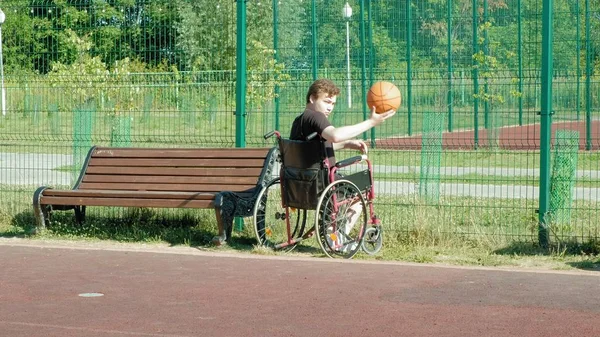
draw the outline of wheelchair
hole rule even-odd
[[[264,135],[265,140],[276,135],[279,152],[279,176],[267,183],[259,193],[253,211],[254,228],[258,244],[278,250],[290,251],[299,243],[316,235],[319,246],[328,257],[350,259],[361,250],[371,255],[378,253],[382,247],[383,239],[383,231],[379,218],[374,214],[373,202],[375,198],[372,164],[365,155],[355,156],[338,162],[331,168],[327,157],[324,141],[316,138],[316,133],[309,136],[306,141],[283,139],[278,131],[272,131]],[[367,169],[343,176],[338,173],[340,169],[361,162],[366,163]],[[314,211],[314,221],[309,221],[309,211]]]

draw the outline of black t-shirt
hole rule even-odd
[[[332,125],[323,113],[316,112],[307,108],[303,113],[296,118],[293,123],[290,134],[290,139],[295,140],[306,140],[306,137],[315,132],[317,132],[318,136],[321,136],[324,129]],[[325,148],[330,167],[334,166],[336,162],[333,146],[331,142],[323,140],[317,137],[313,141],[325,141]]]

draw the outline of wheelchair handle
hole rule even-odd
[[[279,139],[280,137],[280,133],[278,131],[274,130],[269,132],[263,136],[265,140],[266,139],[267,139],[273,136],[274,135],[276,135]]]
[[[306,139],[307,141],[311,140],[317,136],[319,134],[316,132],[311,133],[308,137],[307,135]]]
[[[335,166],[338,168],[340,168],[355,164],[368,159],[368,158],[366,154],[361,155],[348,158],[343,160],[336,163]]]

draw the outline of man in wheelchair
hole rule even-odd
[[[305,138],[315,132],[324,140],[328,158],[331,167],[336,164],[334,150],[345,149],[354,149],[366,154],[368,150],[367,145],[361,140],[353,139],[356,137],[392,117],[396,112],[394,109],[381,114],[377,114],[372,106],[370,117],[366,120],[356,124],[338,127],[334,127],[328,119],[334,109],[340,90],[331,80],[325,79],[319,79],[310,86],[306,96],[306,106],[304,112],[295,119],[293,123],[290,135],[290,139],[297,140],[305,140]]]
[[[392,117],[397,111],[391,110],[381,114],[377,114],[372,106],[370,117],[366,120],[356,124],[336,127],[331,124],[329,117],[334,109],[340,90],[330,79],[319,79],[310,86],[306,96],[306,106],[304,112],[295,119],[291,127],[290,139],[302,141],[307,139],[309,135],[316,133],[324,143],[326,157],[330,168],[335,166],[336,162],[335,155],[335,150],[344,149],[353,149],[365,154],[369,151],[364,141],[354,138]],[[347,235],[361,215],[362,209],[361,205],[357,203],[348,210],[349,217],[344,229]],[[336,180],[342,177],[336,174]],[[343,247],[347,249],[354,249],[354,247]],[[326,242],[331,246],[336,243]]]

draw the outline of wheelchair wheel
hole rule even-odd
[[[280,179],[276,178],[270,182],[263,188],[259,194],[254,208],[253,215],[254,225],[256,237],[259,245],[273,248],[281,244],[288,242],[288,235],[286,217],[286,207],[282,207],[282,201],[280,183]],[[306,210],[289,208],[290,238],[295,239],[301,237],[304,233],[306,222]],[[295,245],[293,244],[279,248],[286,251],[293,249]]]
[[[338,257],[350,259],[360,250],[367,224],[367,220],[368,212],[364,196],[355,184],[347,180],[338,180],[329,185],[320,196],[315,217],[317,239],[321,248],[326,255],[330,257]]]
[[[383,228],[380,226],[373,226],[366,229],[362,244],[362,248],[367,254],[371,255],[375,255],[381,250],[383,242]]]

